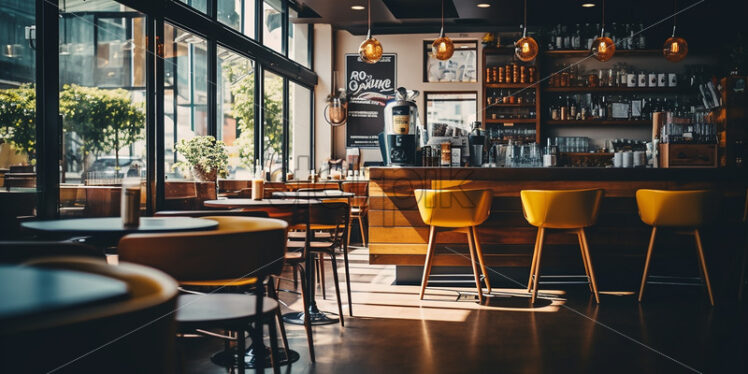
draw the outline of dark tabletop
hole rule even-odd
[[[0,265],[0,321],[0,325],[12,319],[32,317],[88,305],[108,302],[129,296],[127,284],[119,280],[103,276],[76,271],[27,267]]]
[[[315,199],[338,198],[345,198],[352,197],[356,194],[337,190],[326,190],[322,191],[303,191],[281,192],[273,192],[273,198],[290,199]]]
[[[149,233],[212,230],[218,228],[218,222],[205,219],[185,217],[144,217],[140,219],[140,225],[136,227],[123,226],[121,217],[107,217],[105,218],[93,218],[67,219],[26,222],[22,223],[23,228],[38,232],[83,235],[124,235],[132,233]]]
[[[247,198],[228,198],[230,199],[208,200],[204,202],[205,207],[230,209],[241,208],[256,208],[273,207],[286,208],[292,206],[297,206],[317,204],[321,202],[317,200],[299,199],[271,199],[255,200]]]

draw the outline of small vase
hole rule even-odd
[[[217,170],[214,169],[210,172],[205,172],[201,167],[197,166],[193,166],[192,173],[196,180],[203,182],[216,182],[217,178]]]

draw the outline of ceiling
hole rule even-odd
[[[523,0],[444,0],[446,31],[451,32],[477,32],[518,30],[523,21]],[[374,34],[421,33],[438,32],[440,27],[441,0],[371,0],[372,29]],[[729,30],[746,29],[745,12],[738,9],[743,0],[679,0],[679,10],[694,5],[678,16],[679,29],[692,37],[697,34],[707,38]],[[527,17],[529,28],[559,24],[600,23],[602,15],[602,0],[527,0],[528,13]],[[300,18],[291,21],[302,23],[328,23],[339,29],[344,29],[356,35],[365,35],[367,28],[367,10],[351,10],[352,5],[367,6],[367,0],[296,0],[309,11],[300,13]],[[668,33],[672,26],[672,19],[662,20],[673,13],[673,0],[607,0],[605,12],[609,22],[632,23],[650,25],[663,21],[656,26],[658,32]],[[582,3],[596,3],[595,7],[588,8],[582,7]],[[477,3],[491,4],[490,8],[478,8]]]

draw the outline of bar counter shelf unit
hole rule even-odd
[[[521,190],[536,189],[575,189],[598,188],[605,190],[598,221],[588,232],[590,248],[601,288],[612,287],[634,290],[638,284],[651,230],[639,219],[635,194],[637,189],[662,189],[666,190],[711,189],[721,194],[721,219],[704,230],[705,247],[714,248],[706,254],[709,265],[720,278],[713,281],[718,284],[738,284],[727,280],[734,272],[734,257],[741,253],[744,243],[742,219],[748,183],[748,176],[729,169],[643,169],[599,168],[457,168],[409,167],[395,168],[378,167],[370,169],[369,260],[371,264],[397,265],[396,283],[401,284],[415,284],[419,282],[427,248],[429,229],[421,220],[413,190],[435,188],[490,189],[493,193],[491,213],[487,221],[477,228],[488,267],[529,267],[537,230],[528,224],[523,215],[519,195]],[[544,266],[558,269],[561,274],[585,274],[579,263],[576,237],[555,232],[546,238],[548,251],[544,253]],[[467,247],[464,243],[464,235],[446,232],[439,234],[437,251],[432,265],[450,273],[470,265]],[[654,264],[658,255],[669,255],[687,261],[693,260],[692,256],[676,254],[696,248],[688,238],[676,235],[664,235],[658,241]],[[697,268],[689,262],[672,262],[668,260],[659,264],[674,267],[693,275]],[[463,268],[459,274],[470,273]],[[496,281],[507,282],[500,276]]]

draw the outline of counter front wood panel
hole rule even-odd
[[[370,263],[421,266],[424,260],[428,238],[428,226],[421,221],[413,191],[420,188],[485,188],[493,191],[492,211],[488,220],[477,229],[487,262],[491,266],[529,266],[537,230],[524,220],[519,193],[522,189],[559,189],[602,188],[605,192],[598,223],[588,231],[593,260],[615,266],[617,260],[639,261],[645,254],[651,229],[639,220],[634,192],[641,188],[662,189],[715,189],[723,195],[721,221],[704,230],[705,243],[715,246],[711,251],[730,252],[741,242],[742,228],[740,223],[745,203],[746,181],[742,174],[726,170],[624,169],[492,169],[470,168],[415,168],[373,168],[370,172],[370,202],[369,223]],[[573,235],[551,232],[545,240],[548,250],[544,252],[544,264],[581,264],[577,240]],[[465,234],[453,232],[439,233],[435,266],[469,265]],[[694,246],[692,237],[663,234],[658,243],[657,255],[665,256],[675,251],[690,251]]]

